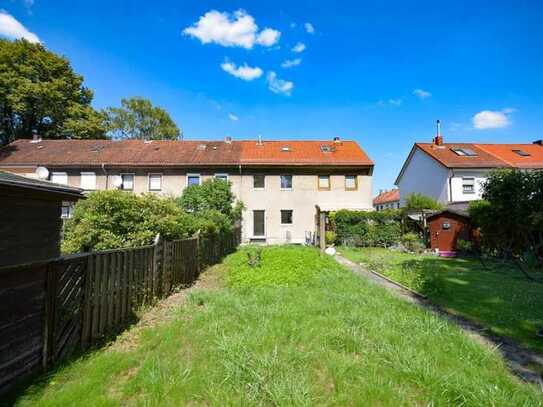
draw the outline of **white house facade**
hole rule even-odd
[[[543,169],[543,146],[541,140],[530,144],[489,144],[467,143],[443,143],[441,136],[437,136],[432,143],[415,143],[396,180],[395,185],[399,188],[401,206],[405,205],[406,197],[413,193],[420,193],[431,197],[444,204],[466,202],[481,199],[483,191],[483,185],[490,171],[498,168]]]

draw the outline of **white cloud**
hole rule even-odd
[[[422,100],[427,99],[425,98],[429,98],[433,95],[430,92],[422,89],[415,89],[414,91],[413,89],[413,94]]]
[[[239,117],[232,113],[229,113],[228,116],[230,120],[235,121],[239,121]]]
[[[12,16],[5,11],[0,9],[0,36],[5,37],[12,39],[19,39],[23,38],[27,40],[32,43],[41,43],[37,35],[31,32]]]
[[[279,31],[270,28],[266,28],[260,32],[256,38],[256,42],[260,45],[268,47],[273,45],[277,43],[279,41],[281,34]]]
[[[290,81],[279,79],[274,71],[270,71],[267,75],[267,80],[269,89],[273,92],[277,94],[282,94],[290,96],[292,91],[294,87],[294,83]]]
[[[303,52],[306,48],[305,44],[301,42],[298,42],[291,50],[292,52],[299,53]]]
[[[242,47],[247,49],[251,49],[255,43],[264,46],[271,46],[275,44],[279,41],[280,35],[279,31],[268,28],[258,32],[258,27],[255,22],[254,18],[245,11],[241,9],[233,13],[221,12],[214,10],[208,11],[195,23],[191,26],[184,29],[182,33],[199,39],[203,44],[216,43],[228,47]]]
[[[311,23],[307,22],[304,26],[307,33],[314,34],[315,32],[314,26]]]
[[[281,65],[282,68],[289,68],[297,66],[301,64],[302,60],[301,58],[295,58],[297,59],[288,60],[290,59],[285,60]]]
[[[221,64],[221,68],[228,73],[238,78],[246,81],[250,81],[259,78],[263,73],[262,69],[258,67],[251,67],[246,64],[238,66],[237,65],[227,60]]]
[[[491,129],[508,127],[511,123],[509,116],[515,109],[508,108],[500,111],[496,111],[484,110],[474,115],[472,119],[473,124],[474,128],[479,129]]]
[[[396,99],[390,99],[389,98],[388,103],[395,106],[400,106],[402,103],[403,102],[402,99],[398,98]]]

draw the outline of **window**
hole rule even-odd
[[[200,174],[188,174],[187,177],[187,185],[189,186],[196,185],[200,185]]]
[[[96,188],[96,174],[93,172],[81,172],[81,178],[80,187],[85,190],[95,190]]]
[[[254,175],[253,178],[253,188],[261,190],[265,188],[265,176],[263,175]]]
[[[281,175],[280,177],[281,189],[285,190],[289,190],[292,189],[292,182],[293,176],[291,175]]]
[[[254,210],[253,213],[253,236],[256,237],[264,237],[265,235],[265,211],[263,210]]]
[[[121,189],[126,190],[130,190],[130,191],[134,189],[134,175],[132,174],[121,174],[121,175],[122,182]]]
[[[67,173],[63,172],[52,172],[51,175],[51,179],[50,177],[51,182],[59,184],[67,185],[68,183],[68,178]]]
[[[330,190],[331,187],[330,182],[330,176],[328,175],[319,175],[318,178],[318,189],[321,190]]]
[[[217,173],[216,175],[215,173],[215,178],[218,179],[220,179],[226,182],[228,182],[228,174],[224,173]]]
[[[450,149],[455,153],[460,156],[465,156],[472,157],[477,156],[477,153],[473,150],[469,148],[463,147],[454,147]]]
[[[346,175],[345,178],[345,190],[350,191],[358,190],[357,189],[358,185],[357,184],[357,176],[355,175]]]
[[[62,202],[61,211],[61,218],[63,219],[67,219],[72,217],[73,213],[73,205],[75,205],[71,202]]]
[[[284,225],[288,225],[293,224],[293,210],[281,210],[281,224]]]
[[[513,149],[515,150],[511,150],[518,155],[523,157],[527,157],[531,155],[530,154],[522,150],[518,149]]]
[[[463,177],[462,179],[462,183],[463,193],[465,193],[470,194],[475,193],[475,181],[474,177]]]
[[[149,174],[149,191],[160,191],[162,188],[162,175],[160,174]]]

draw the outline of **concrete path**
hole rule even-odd
[[[523,380],[537,384],[543,392],[543,356],[526,349],[520,346],[507,338],[501,337],[488,333],[485,328],[462,317],[455,315],[440,307],[432,303],[423,296],[407,288],[393,282],[373,272],[364,266],[353,262],[338,254],[336,254],[335,258],[337,262],[345,266],[358,275],[374,283],[384,287],[401,298],[422,307],[427,310],[446,318],[457,325],[465,332],[479,342],[491,347],[499,352],[505,360],[512,372]]]

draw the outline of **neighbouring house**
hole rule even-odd
[[[488,175],[489,171],[499,168],[536,169],[543,169],[543,142],[539,140],[531,144],[493,144],[471,143],[444,143],[442,137],[439,133],[431,143],[415,143],[395,182],[401,192],[401,205],[404,206],[406,196],[412,193],[421,193],[431,197],[444,204],[466,202],[481,199],[482,191],[482,184]]]
[[[376,211],[380,211],[388,209],[400,209],[400,193],[399,189],[394,189],[390,190],[381,191],[373,200],[373,206]]]
[[[372,210],[372,185],[373,163],[356,142],[337,139],[326,141],[268,141],[256,140],[234,141],[227,137],[224,141],[59,140],[36,140],[18,140],[0,149],[0,169],[27,176],[34,176],[37,166],[47,167],[52,182],[78,187],[88,191],[118,188],[136,193],[155,193],[175,197],[181,195],[187,185],[198,184],[207,179],[214,177],[230,181],[234,193],[245,205],[242,222],[242,242],[256,241],[270,243],[312,243],[318,234],[320,213],[343,209]]]
[[[446,209],[429,215],[426,220],[429,228],[431,249],[437,252],[442,256],[447,257],[456,255],[458,240],[462,240],[476,242],[475,232],[472,228],[468,212],[464,210],[450,209]]]
[[[34,262],[54,258],[60,256],[60,246],[62,222],[61,213],[63,202],[73,202],[84,197],[81,189],[16,175],[0,171],[0,191],[2,210],[0,216],[0,267],[24,263]]]

